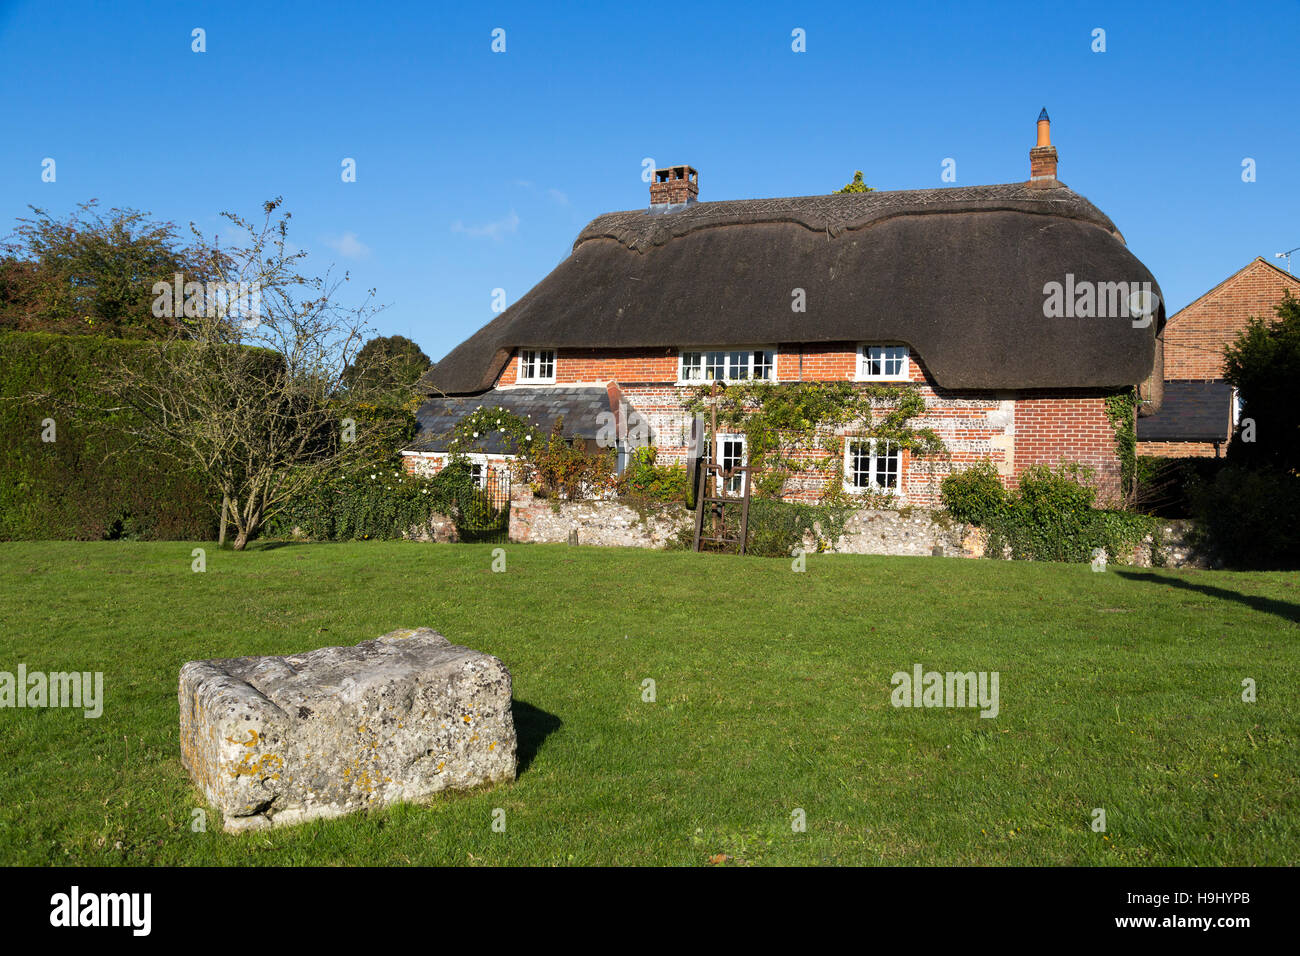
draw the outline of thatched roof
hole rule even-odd
[[[521,299],[446,356],[423,379],[429,389],[460,395],[489,389],[517,346],[612,348],[900,341],[912,346],[941,387],[971,389],[1120,386],[1141,383],[1152,369],[1158,320],[1146,329],[1135,329],[1127,318],[1045,318],[1043,285],[1072,273],[1076,282],[1153,282],[1152,274],[1128,250],[1112,222],[1087,200],[1060,184],[1048,188],[1021,184],[702,203],[619,212],[598,217],[581,232],[570,256]],[[791,310],[795,288],[805,290],[807,312]]]

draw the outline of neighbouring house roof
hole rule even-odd
[[[448,354],[422,380],[431,393],[471,394],[490,388],[517,346],[619,348],[889,341],[906,342],[920,355],[941,387],[969,389],[1120,386],[1141,383],[1152,370],[1156,332],[1164,313],[1147,329],[1135,329],[1128,319],[1045,318],[1045,283],[1066,281],[1147,282],[1160,294],[1152,274],[1127,248],[1113,223],[1086,199],[1062,185],[1046,187],[1017,184],[686,204],[613,213],[596,218],[580,233],[569,256],[525,296]],[[794,289],[804,289],[806,312],[792,310]]]
[[[1139,418],[1137,424],[1137,437],[1139,441],[1162,442],[1227,442],[1232,430],[1233,387],[1225,382],[1165,382],[1164,387],[1164,399],[1160,411],[1148,417]]]
[[[1265,268],[1265,272],[1271,273],[1286,282],[1300,285],[1300,281],[1297,277],[1269,262],[1262,257],[1257,256],[1250,262],[1215,285],[1169,317],[1169,324],[1173,323],[1182,315],[1205,300],[1213,296],[1222,289],[1246,273],[1261,266]],[[1271,319],[1273,315],[1269,314],[1259,317]]]
[[[433,397],[426,400],[415,413],[420,429],[416,439],[403,450],[414,452],[441,452],[447,450],[447,438],[458,421],[478,408],[502,407],[537,427],[542,434],[549,434],[558,418],[563,417],[565,435],[594,438],[600,426],[598,415],[603,412],[612,412],[610,392],[606,387],[539,386],[495,389],[479,395],[466,397]],[[508,450],[499,437],[486,436],[482,446],[474,450],[489,454],[503,454]]]

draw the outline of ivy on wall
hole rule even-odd
[[[1137,471],[1136,445],[1136,414],[1139,403],[1138,390],[1134,388],[1105,397],[1106,414],[1114,432],[1116,452],[1120,462],[1122,494],[1128,499],[1134,494]]]
[[[800,473],[826,468],[826,459],[810,452],[824,452],[832,463],[839,462],[844,450],[844,437],[835,432],[851,428],[855,437],[874,438],[911,451],[914,456],[926,458],[942,454],[946,448],[934,429],[913,427],[911,421],[926,411],[925,399],[915,386],[824,382],[777,383],[741,382],[720,388],[716,406],[718,425],[745,434],[750,465],[756,469],[755,490],[760,497],[779,497],[787,481]],[[711,386],[704,385],[693,388],[685,403],[689,412],[708,414]],[[832,464],[830,481],[822,496],[823,501],[838,501],[844,494],[842,469]]]

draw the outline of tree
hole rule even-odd
[[[874,191],[874,188],[864,183],[862,171],[858,170],[854,172],[853,180],[837,191],[839,193],[864,193]]]
[[[298,271],[306,253],[289,251],[288,236],[289,213],[275,214],[282,202],[278,198],[263,204],[264,219],[256,224],[232,213],[222,214],[238,232],[242,244],[229,249],[203,239],[198,257],[202,271],[222,284],[184,302],[184,318],[167,338],[152,344],[153,358],[149,375],[123,366],[107,377],[105,387],[120,404],[134,408],[142,422],[132,433],[141,444],[199,470],[223,496],[222,516],[228,512],[236,532],[234,548],[241,551],[271,516],[366,444],[378,420],[349,416],[342,400],[342,373],[354,362],[376,311],[372,288],[357,306],[345,306],[338,297],[349,275],[306,277]],[[348,395],[351,402],[370,398],[359,385]],[[183,306],[173,300],[172,312]]]
[[[1237,388],[1242,402],[1241,421],[1231,443],[1228,457],[1242,466],[1272,468],[1295,474],[1300,473],[1300,405],[1296,401],[1296,382],[1300,380],[1300,301],[1288,291],[1275,309],[1276,319],[1270,322],[1254,316],[1236,340],[1225,348],[1225,379]]]
[[[1189,490],[1199,547],[1227,566],[1248,569],[1300,568],[1300,415],[1295,398],[1295,383],[1300,377],[1300,301],[1287,292],[1276,309],[1275,322],[1253,317],[1243,332],[1224,351],[1225,379],[1237,388],[1242,402],[1242,414],[1228,450],[1228,464],[1210,480],[1195,482]]]
[[[61,221],[33,205],[31,218],[19,219],[15,232],[0,252],[0,328],[67,333],[88,333],[127,338],[160,338],[169,335],[178,324],[172,317],[156,315],[154,285],[159,282],[171,282],[178,272],[195,281],[205,281],[198,248],[183,244],[173,223],[150,220],[150,213],[116,208],[102,214],[96,200],[90,200]]]
[[[402,404],[410,397],[411,389],[433,363],[414,341],[400,335],[374,337],[365,343],[352,363],[344,370],[343,381],[350,391],[358,390],[391,397],[395,404]]]

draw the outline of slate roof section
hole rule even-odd
[[[564,434],[594,439],[600,426],[598,414],[612,411],[610,393],[605,386],[532,386],[495,389],[476,396],[428,398],[415,414],[420,428],[415,440],[404,450],[418,452],[441,452],[447,450],[447,441],[453,428],[463,417],[479,408],[502,407],[537,427],[542,434],[549,434],[557,418],[564,416]],[[489,437],[477,451],[489,454],[503,454],[507,450],[501,439]]]
[[[1013,184],[717,202],[611,213],[594,219],[580,234],[569,257],[521,299],[448,354],[421,380],[430,393],[471,394],[490,389],[516,347],[618,348],[897,341],[910,345],[943,388],[1119,387],[1141,383],[1151,372],[1164,309],[1146,329],[1134,329],[1129,318],[1049,319],[1044,316],[1044,285],[1073,274],[1076,282],[1150,282],[1157,297],[1161,292],[1149,270],[1128,250],[1113,223],[1088,200],[1060,184],[1047,187]],[[806,312],[792,311],[792,292],[805,289]]]
[[[1150,416],[1137,419],[1137,437],[1139,441],[1164,442],[1226,442],[1231,435],[1233,387],[1225,382],[1174,382],[1164,382],[1164,396],[1161,410]]]

